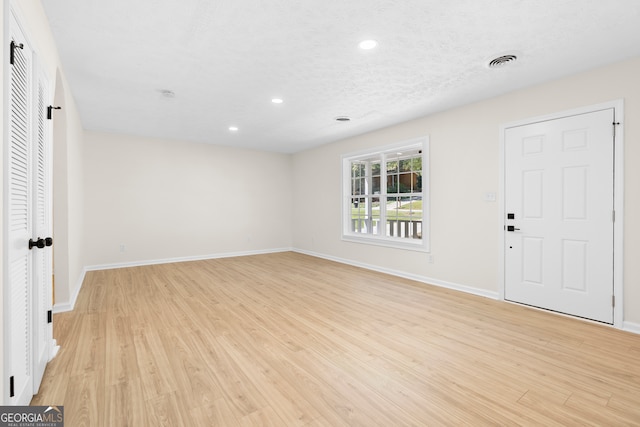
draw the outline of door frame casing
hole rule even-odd
[[[624,285],[624,202],[624,99],[620,99],[612,101],[573,109],[501,124],[499,129],[500,135],[499,202],[499,264],[498,268],[499,286],[499,300],[510,302],[505,299],[505,289],[506,285],[505,274],[505,244],[506,231],[504,226],[506,222],[505,191],[505,134],[507,129],[552,120],[613,108],[616,125],[612,125],[612,138],[615,126],[614,165],[614,203],[615,219],[613,223],[614,229],[614,251],[613,294],[615,298],[615,303],[613,315],[613,327],[622,329],[624,321],[624,301],[623,297]]]

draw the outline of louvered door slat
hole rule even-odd
[[[46,99],[46,89],[43,81],[39,78],[38,87],[37,106],[36,110],[37,132],[37,142],[36,165],[35,171],[36,173],[36,221],[37,227],[42,229],[46,227],[46,180],[45,149],[46,151],[46,126],[44,114]]]
[[[29,82],[27,71],[27,62],[22,48],[14,51],[14,64],[11,68],[10,114],[11,118],[10,125],[10,177],[9,181],[10,213],[10,230],[15,233],[24,232],[26,237],[30,229],[29,218],[29,199],[30,195],[29,182],[29,147],[28,136],[29,122],[27,113],[28,105],[28,97],[27,97]]]

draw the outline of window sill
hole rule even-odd
[[[342,240],[348,242],[380,246],[398,249],[408,250],[420,252],[429,252],[429,248],[425,242],[419,239],[412,240],[406,239],[399,239],[376,237],[367,237],[356,235],[342,235]]]

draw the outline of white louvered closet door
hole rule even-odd
[[[32,104],[31,81],[33,61],[32,52],[12,14],[10,25],[10,37],[13,42],[24,47],[13,49],[13,64],[9,66],[9,137],[7,155],[7,170],[5,175],[7,184],[7,215],[6,222],[8,226],[5,250],[7,260],[5,278],[7,282],[8,296],[5,300],[5,327],[9,336],[7,342],[9,349],[5,363],[5,372],[9,378],[3,380],[8,382],[9,397],[8,403],[12,405],[28,405],[33,394],[32,323],[32,258],[28,243],[32,235],[32,159],[31,155],[32,127]]]
[[[46,76],[40,71],[37,75],[34,117],[35,131],[33,147],[33,223],[33,236],[44,239],[51,236],[51,184],[52,180],[50,168],[51,150],[51,120],[47,119],[47,108],[50,104],[50,94]],[[34,368],[33,393],[37,394],[46,366],[51,354],[52,334],[52,325],[49,321],[48,314],[52,307],[52,250],[49,245],[44,248],[36,248],[32,249],[34,306],[35,310],[34,320],[33,339]]]

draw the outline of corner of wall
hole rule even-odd
[[[53,309],[54,314],[65,312],[73,311],[85,278],[87,270],[87,268],[83,268],[81,273],[76,283],[75,287],[71,296],[67,301],[59,303],[54,304]]]

